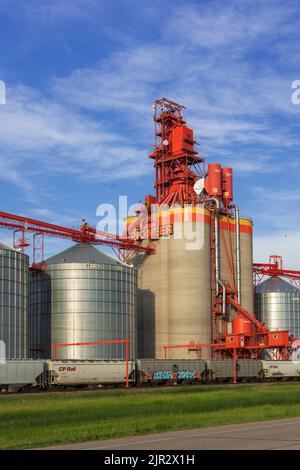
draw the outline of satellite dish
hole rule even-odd
[[[169,144],[168,140],[165,139],[163,142],[163,145],[166,146]]]
[[[196,194],[199,195],[201,194],[204,188],[204,178],[200,178],[202,179],[197,180],[195,183],[193,188]]]

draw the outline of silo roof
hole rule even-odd
[[[111,264],[119,265],[128,266],[113,257],[96,248],[92,245],[87,243],[79,243],[53,256],[46,260],[47,264],[75,263],[84,263],[107,264]]]
[[[288,282],[276,276],[274,276],[269,278],[260,284],[256,287],[256,293],[261,294],[259,293],[274,292],[291,293],[299,291],[297,287],[292,285]]]
[[[14,251],[18,251],[16,249],[11,246],[7,244],[2,241],[0,241],[0,248]]]

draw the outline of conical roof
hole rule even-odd
[[[269,278],[260,284],[256,287],[256,293],[261,294],[259,293],[275,292],[288,293],[299,292],[298,288],[290,284],[289,282],[285,281],[279,277],[275,276]]]
[[[53,256],[46,260],[47,264],[76,263],[86,263],[118,265],[122,265],[126,266],[125,264],[120,262],[111,256],[99,250],[92,245],[85,243],[79,243]]]
[[[0,241],[0,248],[8,250],[16,251],[15,248],[14,248],[11,246],[7,244],[2,241]]]

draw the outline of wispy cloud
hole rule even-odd
[[[294,2],[271,1],[241,2],[236,0],[226,3],[218,1],[212,1],[207,4],[191,4],[187,7],[183,5],[174,11],[173,16],[174,21],[169,26],[169,31],[181,31],[181,36],[185,38],[187,44],[193,44],[210,50],[217,54],[222,54],[222,50],[229,47],[232,54],[240,53],[256,47],[263,41],[270,45],[270,35],[272,39],[281,37],[291,32],[296,25],[296,20],[293,16],[297,9]]]
[[[298,146],[298,131],[292,127],[283,129],[272,119],[279,114],[298,116],[296,107],[291,104],[291,76],[287,70],[272,68],[268,62],[258,61],[251,56],[237,55],[226,50],[229,46],[234,52],[242,42],[244,51],[261,50],[279,37],[288,39],[290,32],[296,29],[292,8],[288,10],[282,2],[260,4],[245,10],[237,7],[238,3],[232,2],[231,6],[222,8],[222,13],[216,13],[217,2],[212,2],[211,7],[188,4],[181,8],[175,8],[164,23],[165,35],[164,45],[153,40],[148,44],[113,54],[110,59],[100,63],[92,68],[76,70],[70,76],[54,80],[54,88],[59,97],[70,105],[93,112],[113,111],[129,120],[131,126],[137,126],[141,136],[146,137],[141,129],[149,129],[149,102],[158,96],[165,94],[184,103],[190,108],[190,120],[198,132],[207,152],[212,145],[232,146],[237,142],[249,145],[276,146],[280,140],[281,146]],[[237,15],[238,21],[232,20]],[[266,43],[261,42],[262,36]]]
[[[2,11],[13,16],[19,17],[20,13],[27,19],[34,19],[38,16],[40,22],[53,23],[59,21],[70,21],[78,19],[84,20],[93,18],[93,13],[101,13],[102,8],[100,3],[95,0],[54,0],[46,3],[42,0],[31,0],[24,2],[21,0],[15,0],[13,6],[10,0],[1,0],[0,11]]]
[[[243,3],[233,0],[229,2],[174,2],[170,10],[169,2],[159,2],[160,10],[150,12],[151,24],[147,23],[146,15],[141,19],[149,29],[155,28],[155,33],[142,38],[121,25],[110,32],[124,39],[116,47],[103,53],[95,45],[93,58],[80,67],[73,67],[70,73],[51,74],[48,80],[40,87],[8,82],[7,106],[0,108],[0,178],[18,187],[30,199],[30,193],[44,198],[38,210],[47,206],[50,196],[44,192],[55,186],[56,179],[71,175],[76,181],[109,183],[121,180],[129,192],[133,181],[149,176],[149,187],[144,192],[152,190],[152,164],[146,156],[153,142],[153,126],[151,105],[156,97],[166,96],[189,107],[186,113],[188,121],[194,128],[200,150],[210,162],[215,160],[234,167],[235,172],[251,185],[251,178],[255,178],[255,187],[244,204],[250,211],[254,210],[259,223],[264,221],[277,231],[293,224],[292,210],[297,211],[298,202],[289,186],[289,181],[282,179],[279,193],[273,190],[274,181],[278,179],[283,166],[294,170],[294,179],[299,169],[299,108],[291,103],[291,83],[295,79],[298,65],[290,44],[300,44],[298,21],[300,9],[296,1],[269,0]],[[38,1],[18,2],[23,19],[29,26],[38,14],[43,25],[69,25],[71,21],[98,25],[101,11],[101,28],[105,29],[108,7],[97,1],[65,0],[46,3]],[[266,176],[266,189],[256,180],[260,175]],[[273,212],[274,204],[282,214],[279,223]],[[3,1],[0,7],[8,12],[9,2]],[[41,217],[52,217],[49,213],[40,213]],[[156,13],[164,20],[157,21]]]
[[[295,230],[288,233],[284,231],[269,232],[264,235],[259,235],[255,237],[254,250],[254,262],[261,263],[267,263],[270,255],[281,255],[283,258],[284,268],[299,270],[300,262],[300,252],[296,248],[299,244],[300,234],[300,230]]]
[[[112,178],[135,177],[145,173],[147,166],[144,162],[143,153],[139,148],[133,145],[130,139],[120,132],[112,131],[104,121],[92,119],[54,99],[48,98],[36,90],[23,86],[10,87],[7,105],[0,110],[0,178],[13,182],[21,188],[28,189],[32,188],[32,177],[36,177],[37,184],[39,175],[72,174],[76,177],[88,179],[108,180]],[[114,172],[110,171],[118,165],[122,164],[122,170]],[[135,165],[140,159],[141,165]]]

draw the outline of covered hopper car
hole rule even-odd
[[[6,391],[67,389],[82,388],[80,387],[95,388],[101,386],[123,386],[126,382],[126,361],[96,360],[9,360],[4,364],[0,364],[0,391]],[[166,360],[160,359],[140,359],[128,362],[128,378],[130,387],[156,386],[166,384],[200,384],[233,383],[233,362],[226,360],[201,360],[173,359]],[[300,361],[270,361],[238,360],[237,365],[237,382],[265,381],[274,380],[300,380]]]

